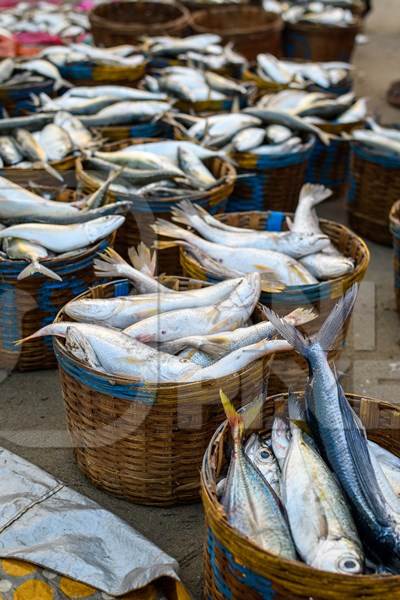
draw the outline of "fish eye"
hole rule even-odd
[[[337,565],[339,569],[340,570],[344,572],[351,573],[355,573],[359,572],[360,568],[359,562],[355,559],[351,557],[346,557],[339,560]]]
[[[264,448],[259,451],[259,458],[262,460],[267,460],[269,459],[271,455],[270,451]]]

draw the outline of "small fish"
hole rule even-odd
[[[158,170],[163,170],[167,169],[171,172],[175,172],[176,176],[184,176],[183,171],[173,164],[171,160],[166,157],[154,153],[146,152],[139,150],[127,149],[107,152],[101,151],[94,152],[94,157],[119,165],[128,167],[133,169]]]
[[[65,111],[59,111],[54,118],[54,124],[62,128],[68,135],[73,145],[74,149],[81,150],[85,150],[93,144],[93,137],[89,130],[85,127],[79,119]]]
[[[255,107],[245,108],[243,112],[259,119],[265,123],[282,125],[287,127],[293,131],[298,131],[316,135],[324,145],[329,145],[330,139],[328,135],[313,125],[296,116],[280,110],[274,110],[262,109]]]
[[[45,151],[47,161],[60,161],[73,151],[73,146],[70,138],[64,129],[53,123],[46,125],[40,133],[40,145]]]
[[[9,258],[17,260],[26,260],[31,263],[18,274],[17,279],[21,280],[31,276],[37,273],[45,277],[62,282],[62,278],[56,273],[40,263],[40,259],[44,259],[48,258],[48,253],[46,249],[36,244],[16,238],[6,238],[4,241],[3,247]]]
[[[0,136],[0,155],[5,165],[12,166],[22,161],[23,159],[22,155],[15,142],[14,139],[8,136]]]
[[[211,172],[196,155],[189,149],[181,146],[178,150],[178,159],[179,165],[183,172],[187,174],[195,183],[201,187],[207,188],[216,185],[216,180]]]
[[[273,453],[270,440],[257,433],[253,433],[246,442],[244,450],[247,457],[261,473],[279,498],[281,498],[281,472],[277,461]]]
[[[354,271],[355,265],[353,259],[342,256],[330,255],[319,252],[314,254],[300,258],[301,264],[313,275],[319,280],[322,281],[329,280],[341,277]]]
[[[27,70],[38,73],[48,79],[53,79],[55,82],[55,90],[65,87],[69,88],[72,87],[70,82],[67,81],[62,78],[57,68],[53,64],[48,61],[44,59],[35,58],[25,62],[20,66],[16,64],[16,68],[21,69]]]
[[[353,140],[360,142],[378,152],[382,152],[386,154],[392,154],[396,156],[400,156],[400,142],[395,139],[384,134],[373,131],[360,129],[356,129],[351,133]]]
[[[232,149],[237,152],[247,152],[261,145],[264,139],[266,134],[266,130],[262,128],[258,127],[248,127],[235,135],[232,140]]]
[[[171,105],[167,102],[155,101],[149,101],[145,102],[139,101],[121,101],[104,108],[95,114],[87,116],[81,116],[80,120],[83,125],[87,127],[93,127],[128,124],[135,122],[145,122],[162,117],[165,113],[171,109]]]
[[[68,90],[63,97],[96,98],[103,96],[113,97],[121,100],[128,100],[145,102],[150,101],[166,100],[167,98],[166,94],[162,93],[154,93],[139,89],[115,85],[106,85],[102,86],[89,86],[91,87],[80,86],[74,87]]]
[[[244,427],[243,417],[238,414],[225,394],[221,391],[221,398],[231,430],[234,445],[221,503],[225,511],[229,524],[262,549],[273,554],[291,560],[295,560],[296,554],[286,520],[280,503],[271,487],[260,472],[252,463],[246,455],[242,446]],[[259,408],[256,403],[255,407]]]
[[[291,438],[290,426],[288,420],[280,416],[275,416],[272,427],[271,438],[272,448],[281,470],[283,469]]]
[[[34,162],[38,162],[51,176],[60,181],[63,181],[63,177],[52,167],[47,162],[46,150],[38,143],[33,135],[28,130],[22,129],[16,129],[16,140],[25,157]]]

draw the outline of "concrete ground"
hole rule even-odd
[[[92,498],[121,517],[180,562],[182,579],[196,598],[200,598],[202,538],[203,532],[201,505],[194,505],[161,510],[133,505],[94,489],[80,473],[74,463],[65,428],[63,404],[56,371],[13,375],[2,384],[0,389],[1,423],[0,443],[57,476],[76,489]],[[347,350],[338,368],[346,374],[346,389],[393,401],[399,400],[400,368],[400,337],[398,317],[395,313],[391,249],[370,244],[372,259],[357,307]],[[398,121],[400,113],[386,105],[384,95],[391,79],[400,78],[397,59],[400,55],[400,4],[398,0],[375,0],[376,7],[367,25],[368,44],[357,47],[355,63],[358,70],[357,89],[359,93],[369,96],[373,107],[386,122]],[[344,220],[344,204],[336,202],[324,207],[324,216]]]

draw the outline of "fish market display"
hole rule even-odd
[[[47,335],[55,335],[65,338],[66,349],[89,367],[112,375],[141,380],[151,383],[172,382],[192,382],[212,379],[232,374],[265,356],[290,350],[291,346],[283,340],[274,339],[276,332],[275,328],[260,326],[256,333],[255,326],[247,326],[260,294],[261,283],[259,274],[254,273],[204,288],[179,292],[165,287],[153,277],[154,261],[143,245],[135,252],[130,253],[136,268],[128,264],[114,251],[110,250],[95,261],[96,274],[100,277],[128,277],[137,292],[111,299],[97,299],[83,298],[72,301],[65,307],[65,314],[74,321],[60,321],[39,330],[30,339]],[[223,338],[237,332],[237,338],[228,342],[225,348],[220,353],[197,352],[196,344],[191,342],[191,336],[212,335],[218,332]],[[315,318],[314,312],[300,309],[287,317],[292,324],[305,323]],[[246,326],[250,332],[246,336]]]
[[[74,63],[87,63],[101,65],[131,67],[136,67],[145,63],[145,58],[143,54],[139,53],[135,46],[127,45],[123,45],[106,48],[101,48],[92,46],[85,43],[72,43],[67,46],[62,45],[58,46],[50,46],[44,49],[39,53],[39,57],[46,59],[58,67],[62,67]]]
[[[79,208],[70,203],[55,201],[40,196],[0,176],[0,221],[1,225],[0,238],[2,246],[1,259],[27,261],[28,265],[18,274],[18,279],[23,279],[37,273],[52,279],[61,280],[60,276],[44,265],[41,261],[82,249],[108,237],[124,223],[125,219],[124,215],[130,206],[125,203],[112,204],[100,209],[87,209],[85,199]]]
[[[151,76],[147,76],[144,81],[144,85],[147,90],[158,93],[162,92],[166,93],[170,97],[185,101],[194,102],[214,101],[215,100],[223,101],[234,97],[245,98],[248,92],[246,86],[209,70],[204,71],[194,68],[186,66],[172,66],[161,69],[157,77]]]
[[[353,67],[349,64],[345,62],[298,62],[286,60],[281,60],[270,54],[259,54],[257,58],[257,65],[256,72],[259,77],[267,82],[271,82],[295,88],[305,88],[315,85],[321,88],[326,89],[339,85],[347,79]]]
[[[11,89],[16,86],[34,84],[50,80],[54,81],[54,89],[56,90],[62,87],[68,87],[71,85],[62,79],[61,75],[56,67],[46,60],[32,59],[33,60],[18,61],[12,58],[5,58],[0,63],[0,85]]]
[[[152,227],[158,235],[174,238],[176,244],[184,247],[203,264],[201,253],[206,255],[212,272],[221,278],[221,269],[226,269],[237,275],[257,271],[262,274],[263,280],[282,284],[285,286],[308,285],[342,276],[355,270],[353,260],[342,255],[322,231],[315,210],[316,206],[331,195],[331,191],[319,185],[305,184],[302,189],[293,221],[289,221],[289,232],[275,232],[259,231],[228,226],[213,217],[200,208],[187,202],[181,203],[179,207],[173,210],[173,220],[187,225],[197,233],[160,219]],[[169,243],[158,242],[158,248],[168,247]]]
[[[382,154],[390,156],[400,157],[400,130],[396,128],[384,127],[380,125],[371,118],[367,120],[369,128],[367,129],[358,129],[352,132],[351,136],[354,141],[359,142],[370,149]]]
[[[282,319],[268,308],[265,313],[278,331],[309,363],[309,378],[303,399],[289,392],[287,416],[281,409],[275,415],[270,436],[265,432],[254,433],[246,439],[246,431],[256,419],[262,407],[262,399],[257,399],[237,414],[222,391],[221,396],[234,442],[227,473],[218,483],[217,492],[228,521],[235,529],[262,549],[285,558],[297,559],[318,570],[349,575],[371,573],[371,564],[375,564],[377,573],[399,574],[399,458],[368,439],[361,421],[352,408],[327,358],[328,353],[352,311],[357,295],[357,286],[353,286],[336,305],[317,335],[307,339],[288,319]],[[284,514],[275,511],[266,518],[265,510],[272,510],[271,496],[275,499],[280,496],[285,510]],[[295,549],[295,554],[287,556],[290,541]],[[274,544],[279,529],[280,544]]]
[[[357,23],[357,18],[354,16],[353,9],[362,6],[357,0],[316,0],[318,1],[306,0],[301,2],[268,0],[263,0],[263,5],[264,9],[269,11],[278,12],[287,23],[306,23],[340,27],[345,27]]]
[[[167,36],[145,38],[142,50],[150,60],[164,59],[168,60],[172,59],[176,59],[183,63],[196,67],[202,70],[218,71],[222,70],[227,71],[233,70],[241,72],[247,65],[247,60],[241,55],[234,51],[230,45],[223,46],[221,36],[214,34],[200,34],[179,38]]]

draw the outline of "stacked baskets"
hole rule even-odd
[[[56,338],[54,345],[59,367],[69,429],[73,440],[78,465],[94,484],[114,494],[138,503],[163,506],[196,501],[199,495],[199,471],[203,455],[215,429],[223,421],[223,411],[219,396],[220,387],[224,388],[237,406],[244,405],[261,392],[268,373],[270,357],[262,358],[231,376],[197,383],[172,383],[150,384],[99,373],[82,364],[68,354],[62,342]],[[131,289],[126,279],[96,287],[80,297],[109,298],[129,294]],[[168,282],[181,290],[193,289],[202,285],[184,278],[171,278]],[[56,321],[64,320],[64,312],[60,311]]]
[[[386,597],[395,600],[400,598],[400,576],[352,575],[348,576],[317,570],[299,562],[289,561],[263,551],[229,525],[222,507],[217,500],[216,485],[226,464],[226,458],[230,436],[229,429],[225,423],[216,432],[205,454],[201,475],[202,496],[207,532],[204,556],[204,597],[208,600],[257,600],[273,598],[277,600],[333,600],[355,600],[360,599],[381,600]],[[368,437],[394,453],[400,456],[400,409],[396,406],[354,395],[347,396],[368,431]],[[268,398],[264,404],[261,429],[265,433],[270,434],[274,416],[287,401],[287,394]]]
[[[278,293],[270,293],[262,292],[260,303],[270,307],[282,317],[298,307],[315,307],[319,317],[305,326],[304,330],[309,334],[316,333],[337,301],[353,283],[362,281],[369,263],[369,251],[363,240],[343,225],[329,221],[321,220],[322,229],[344,255],[353,258],[355,262],[355,268],[352,273],[336,279],[305,286],[294,286]],[[277,393],[292,387],[300,390],[304,385],[304,380],[307,369],[305,361],[292,351],[276,358],[272,367],[269,388],[272,393]],[[232,226],[263,230],[278,231],[286,228],[285,213],[279,212],[248,212],[226,214],[216,216],[223,222]],[[184,274],[195,279],[216,282],[215,276],[207,272],[190,254],[186,249],[181,249],[181,262]],[[335,359],[339,356],[344,344],[348,327],[347,323],[332,352],[331,357]]]
[[[395,288],[397,309],[400,314],[400,200],[398,200],[393,206],[390,213],[390,227],[393,237],[394,259]]]

